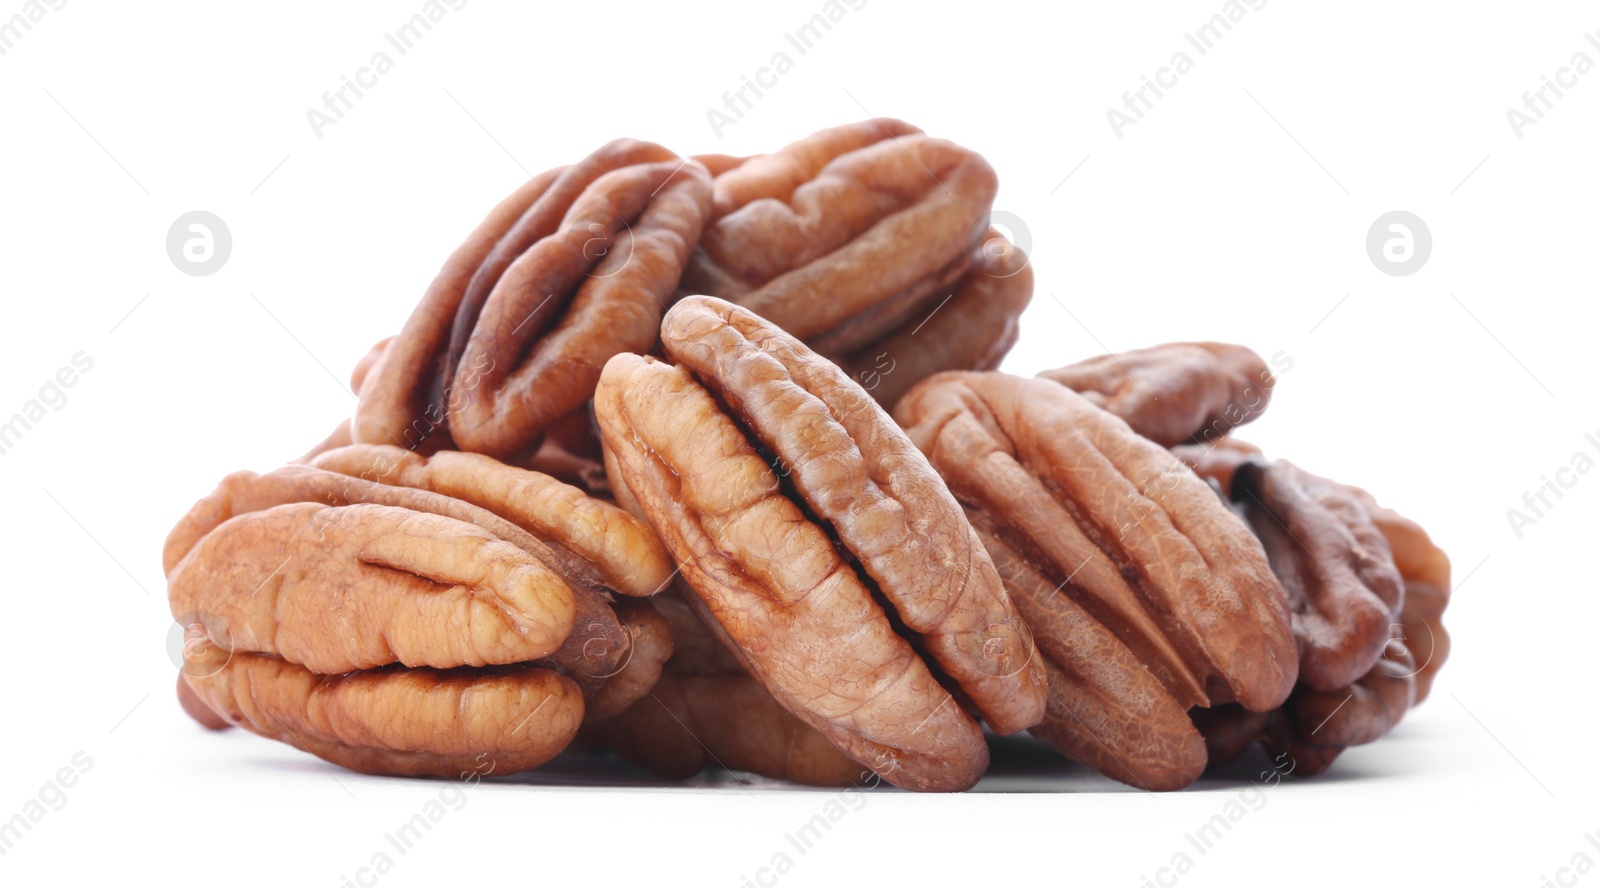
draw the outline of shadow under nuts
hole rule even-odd
[[[614,489],[648,519],[682,569],[692,607],[778,702],[862,764],[896,785],[917,790],[961,790],[975,784],[989,761],[981,731],[966,705],[1002,734],[1027,729],[1044,714],[1045,681],[1039,656],[978,538],[939,476],[877,403],[833,365],[769,322],[719,299],[691,296],[669,311],[661,327],[665,360],[622,354],[608,362],[594,400]]]
[[[927,379],[900,401],[895,416],[948,482],[992,556],[1045,659],[1051,691],[1045,719],[1032,732],[1070,756],[1122,781],[1148,789],[1177,789],[1199,778],[1207,763],[1205,744],[1186,713],[1191,706],[1236,702],[1253,711],[1268,711],[1282,703],[1294,684],[1297,658],[1285,600],[1260,544],[1209,487],[1162,447],[1133,433],[1126,423],[1057,383],[996,373],[945,373]]]

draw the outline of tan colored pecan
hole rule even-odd
[[[353,426],[353,440],[423,451],[457,448],[510,459],[533,455],[548,428],[589,400],[603,363],[614,353],[651,348],[660,318],[710,212],[710,176],[703,167],[650,143],[618,139],[578,163],[538,175],[499,204],[451,256],[363,389]]]
[[[1266,409],[1276,378],[1258,354],[1243,346],[1212,342],[1166,344],[1128,352],[1101,356],[1038,374],[1069,387],[1096,405],[1124,419],[1134,431],[1164,446],[1215,441],[1236,427],[1254,420]]]
[[[442,453],[428,459],[398,448],[360,445],[322,453],[316,467],[290,466],[265,475],[237,472],[193,508],[170,534],[165,555],[173,616],[207,637],[193,654],[203,668],[185,668],[187,683],[212,711],[259,734],[286,740],[340,764],[374,772],[454,776],[472,756],[487,755],[504,771],[537,766],[567,745],[584,715],[586,695],[597,717],[619,712],[645,692],[671,651],[663,622],[618,603],[623,620],[612,610],[612,592],[645,596],[665,585],[672,571],[652,532],[636,518],[564,484],[472,454]],[[450,700],[475,722],[455,725]]]
[[[684,780],[713,765],[814,786],[846,786],[871,777],[861,765],[842,754],[827,738],[782,707],[758,682],[744,674],[690,674],[665,671],[649,695],[618,716],[586,726],[581,736],[613,750],[662,776]]]
[[[738,661],[704,625],[675,590],[637,604],[653,608],[670,628],[673,654],[651,692],[615,718],[587,722],[580,738],[609,748],[663,776],[683,780],[712,765],[810,785],[844,786],[871,776],[843,754],[819,732],[791,714],[742,669]]]
[[[722,300],[692,296],[671,309],[662,325],[666,362],[624,354],[608,363],[594,401],[619,502],[632,502],[650,521],[681,566],[695,610],[778,702],[860,762],[902,787],[929,790],[967,789],[980,777],[988,759],[979,729],[935,674],[951,682],[998,732],[1010,733],[1035,724],[1043,710],[1044,680],[1035,651],[984,550],[949,492],[925,459],[873,400],[834,366],[770,323]]]
[[[945,373],[927,379],[900,401],[895,415],[950,485],[982,537],[1046,659],[1051,681],[1046,719],[1033,733],[1116,779],[1153,789],[1176,789],[1196,779],[1206,763],[1203,743],[1185,714],[1188,707],[1236,701],[1257,712],[1277,707],[1292,689],[1297,663],[1288,610],[1260,545],[1220,499],[1166,450],[1132,432],[1126,423],[1056,383],[993,373]]]
[[[899,329],[847,355],[836,357],[837,363],[886,407],[892,407],[915,383],[935,373],[948,370],[995,370],[1018,338],[1018,320],[1032,298],[1033,275],[1027,254],[993,229],[974,253],[971,268],[949,289],[937,293],[930,314],[913,317]]]
[[[181,707],[193,720],[209,730],[225,730],[232,725],[216,713],[198,696],[185,679],[181,671],[177,680],[177,696]]]
[[[947,141],[931,138],[901,121],[876,119],[821,131],[769,155],[717,164],[725,169],[714,180],[713,216],[684,275],[683,292],[710,294],[740,304],[781,327],[829,358],[854,354],[918,318],[965,273],[988,230],[987,218],[998,185],[994,172],[980,155]]]

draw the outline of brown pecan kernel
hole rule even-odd
[[[363,386],[353,428],[353,440],[425,451],[456,448],[508,458],[531,457],[549,428],[589,400],[603,362],[615,353],[650,349],[660,319],[710,211],[710,176],[704,168],[654,144],[618,139],[578,163],[540,174],[503,201],[449,258],[398,337]]]
[[[1282,703],[1295,681],[1296,656],[1284,599],[1260,545],[1218,497],[1168,452],[1131,431],[1127,424],[1058,384],[993,373],[945,373],[927,379],[900,401],[895,415],[944,476],[988,546],[1051,668],[1051,699],[1044,724],[1034,733],[1117,779],[1154,789],[1174,789],[1192,781],[1205,766],[1204,749],[1185,712],[1193,704],[1237,701],[1254,710],[1268,710]]]
[[[1259,355],[1243,346],[1212,342],[1167,344],[1118,354],[1109,354],[1038,374],[1065,385],[1097,405],[1124,419],[1134,431],[1164,446],[1218,440],[1236,427],[1254,420],[1266,409],[1276,379]]]
[[[635,502],[682,565],[695,610],[777,700],[853,757],[898,785],[919,789],[966,789],[980,776],[988,758],[976,725],[940,684],[935,672],[953,682],[997,731],[1012,732],[1033,725],[1043,710],[1044,681],[1030,641],[977,538],[935,472],[873,400],[832,365],[771,324],[721,300],[693,296],[674,307],[662,323],[666,363],[624,354],[608,363],[596,396],[596,410],[620,502]]]

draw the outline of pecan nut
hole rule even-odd
[[[1134,431],[1164,446],[1219,439],[1234,428],[1254,420],[1266,409],[1276,379],[1261,356],[1243,346],[1212,342],[1166,344],[1117,354],[1109,354],[1037,374],[1067,386],[1093,403],[1124,419]]]
[[[917,327],[944,298],[967,292],[969,304],[995,298],[995,305],[968,304],[963,313],[983,317],[985,324],[953,332],[944,327],[922,331],[921,343],[934,343],[921,361],[960,360],[936,369],[972,369],[1009,348],[1015,317],[1031,292],[1031,279],[1010,266],[1027,263],[1014,246],[990,248],[1001,255],[984,258],[983,244],[992,238],[987,221],[998,184],[993,169],[975,152],[929,136],[902,121],[877,119],[820,131],[769,155],[746,159],[708,158],[720,171],[714,180],[713,216],[684,275],[682,291],[716,296],[749,308],[831,359],[866,360],[889,349],[873,344]],[[976,258],[996,280],[964,279]],[[903,372],[897,385],[910,387],[912,373]]]
[[[1247,462],[1233,473],[1232,492],[1252,530],[1257,534],[1287,595],[1300,648],[1299,681],[1315,690],[1331,692],[1348,686],[1372,669],[1384,652],[1403,601],[1404,586],[1385,536],[1371,519],[1363,502],[1352,489],[1307,472],[1282,459],[1271,463]]]
[[[990,561],[954,499],[924,458],[878,405],[836,367],[775,326],[741,308],[710,297],[690,297],[668,312],[661,331],[666,361],[621,354],[607,364],[594,400],[614,489],[647,517],[682,568],[694,609],[777,701],[855,759],[901,787],[925,790],[967,789],[988,764],[981,731],[938,677],[949,681],[996,730],[1006,734],[1034,725],[1043,711],[1045,683],[1035,650]]]
[[[186,683],[214,714],[257,733],[291,743],[336,763],[367,772],[452,776],[491,761],[503,771],[540,765],[567,745],[587,710],[603,715],[620,711],[644,693],[670,653],[638,613],[611,595],[648,595],[667,584],[670,563],[647,527],[630,515],[557,482],[474,454],[444,453],[429,459],[398,448],[356,445],[318,455],[316,467],[290,466],[265,475],[236,473],[194,506],[172,531],[164,554],[173,616],[208,634],[197,655],[214,658],[213,668],[185,669]]]
[[[710,175],[703,167],[652,143],[618,139],[578,163],[539,174],[498,205],[447,261],[363,388],[353,426],[354,441],[399,446],[424,452],[456,448],[511,459],[533,454],[548,428],[590,399],[603,362],[616,353],[650,349],[664,306],[669,303],[710,210]]]
[[[1308,777],[1325,772],[1346,747],[1374,742],[1393,730],[1409,709],[1422,701],[1448,654],[1449,638],[1441,622],[1450,589],[1450,560],[1417,524],[1378,504],[1367,491],[1322,479],[1281,460],[1268,463],[1250,445],[1235,443],[1218,456],[1191,450],[1193,464],[1222,482],[1262,538],[1297,611],[1295,627],[1303,649],[1318,651],[1317,658],[1303,663],[1300,683],[1282,708],[1270,714],[1245,713],[1232,706],[1190,713],[1205,737],[1212,764],[1226,763],[1258,741],[1295,763],[1295,773]],[[1328,687],[1329,677],[1364,668],[1362,673],[1344,686]]]
[[[1276,708],[1291,691],[1297,666],[1284,597],[1259,543],[1211,490],[1165,450],[1132,432],[1127,424],[1059,384],[996,373],[944,373],[926,380],[900,401],[895,415],[949,483],[984,541],[1043,652],[1051,683],[1046,719],[1032,732],[1064,752],[1119,780],[1152,789],[1176,789],[1196,779],[1205,766],[1205,747],[1185,713],[1192,706],[1236,701],[1253,711]]]
[[[699,620],[681,597],[670,591],[639,605],[654,608],[670,629],[672,656],[649,694],[615,717],[586,724],[579,738],[610,748],[662,776],[685,780],[711,765],[814,786],[846,786],[865,776],[860,765],[844,755],[818,731],[793,715],[743,671],[737,660]]]
[[[881,403],[891,408],[917,381],[945,370],[994,370],[1018,339],[1018,320],[1032,298],[1033,273],[1026,253],[993,229],[974,253],[971,268],[947,291],[939,291],[928,315],[914,317],[899,329],[851,353],[835,357],[836,362]]]

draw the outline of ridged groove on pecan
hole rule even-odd
[[[278,655],[320,674],[334,674],[395,663],[443,667],[529,661],[554,654],[571,632],[577,612],[563,580],[534,557],[482,529],[451,518],[388,506],[361,504],[334,507],[295,502],[235,517],[205,536],[169,576],[169,599],[174,617],[201,612],[218,615],[229,628],[235,650]]]
[[[994,172],[979,155],[952,143],[913,133],[853,148],[859,141],[821,133],[765,159],[753,159],[719,178],[718,219],[705,230],[700,247],[685,273],[684,291],[709,293],[740,303],[830,355],[844,355],[894,331],[933,296],[963,273],[986,227],[981,224],[998,187]],[[724,198],[740,182],[747,202],[730,209]],[[857,131],[872,138],[873,121]]]
[[[1381,658],[1369,672],[1351,685],[1331,693],[1300,686],[1287,704],[1269,720],[1265,738],[1269,754],[1286,753],[1296,764],[1295,774],[1311,777],[1325,772],[1344,749],[1373,742],[1388,734],[1402,719],[1415,700],[1415,669],[1410,654],[1397,646],[1398,656]]]
[[[584,679],[584,675],[609,673],[626,653],[627,636],[607,603],[608,597],[594,585],[598,570],[560,547],[547,545],[514,523],[470,503],[427,490],[391,486],[320,469],[291,466],[263,475],[243,471],[226,477],[214,492],[196,503],[168,536],[165,557],[170,579],[172,568],[207,534],[231,518],[289,503],[310,503],[339,506],[361,503],[391,506],[452,518],[481,528],[534,557],[540,563],[554,572],[561,582],[546,587],[539,601],[546,609],[572,613],[570,633],[548,659],[549,664],[575,676],[588,691],[596,688],[598,683]],[[597,649],[607,653],[598,660],[593,655]],[[306,557],[318,557],[313,549]]]
[[[690,370],[786,468],[788,479],[804,504],[840,541],[947,676],[959,685],[998,733],[1014,733],[1035,724],[1042,715],[1045,684],[1025,624],[1013,608],[987,554],[956,502],[927,460],[885,412],[835,366],[749,312],[716,300],[692,297],[675,306],[663,324],[662,339],[667,357]]]
[[[1248,347],[1216,342],[1171,343],[1117,354],[1108,354],[1037,374],[1072,388],[1094,404],[1124,419],[1134,431],[1166,447],[1189,442],[1216,441],[1234,428],[1254,420],[1266,409],[1276,379],[1263,359]]]
[[[673,159],[614,170],[595,180],[571,206],[557,231],[533,245],[509,266],[475,316],[465,300],[457,317],[445,366],[456,369],[448,403],[450,432],[462,448],[502,456],[533,452],[544,430],[589,400],[605,360],[620,352],[649,350],[664,308],[669,303],[710,210],[710,176],[699,164]]]
[[[512,773],[541,765],[561,751],[576,733],[585,707],[576,685],[554,672],[530,666],[508,666],[485,670],[406,669],[366,671],[340,675],[319,675],[275,657],[238,653],[223,669],[209,676],[186,676],[186,680],[206,705],[234,724],[241,724],[258,734],[291,744],[352,770],[375,774],[427,775],[455,779],[476,775]]]
[[[1011,530],[1008,540],[1030,542],[1064,580],[1062,589],[1142,654],[1162,650],[1146,628],[1153,623],[1177,652],[1181,669],[1153,656],[1180,702],[1189,703],[1197,680],[1212,703],[1235,699],[1255,711],[1277,706],[1293,687],[1296,657],[1283,596],[1258,542],[1208,487],[1163,449],[1131,432],[1125,423],[1056,383],[991,373],[946,373],[926,380],[897,405],[896,416],[974,505],[992,511],[995,526]],[[1068,516],[1092,547],[1059,529]],[[962,477],[963,471],[990,473],[983,481]],[[1086,579],[1072,573],[1101,566]],[[1058,518],[1047,520],[1053,501]]]
[[[649,347],[660,312],[651,296],[667,299],[710,207],[709,174],[692,163],[677,171],[678,157],[659,145],[623,139],[608,144],[580,162],[541,173],[497,205],[447,260],[362,390],[353,429],[354,441],[397,445],[426,452],[457,447],[447,426],[468,395],[484,398],[485,374],[492,370],[508,385],[500,406],[526,406],[526,415],[503,416],[488,429],[467,429],[468,446],[482,433],[498,456],[536,449],[543,422],[571,411],[588,399],[600,364],[613,352]],[[555,244],[578,239],[582,271],[594,274],[578,292],[539,293],[536,302],[549,297],[551,305],[528,304],[507,328],[520,337],[507,366],[491,367],[494,356],[481,352],[463,356],[473,329],[512,266],[540,242],[562,234],[564,224],[569,230]],[[626,222],[643,230],[637,244],[627,232],[617,238],[617,219],[590,220],[596,201],[583,204],[584,212],[568,220],[569,211],[606,174],[644,165],[654,172],[614,178],[605,187],[631,187],[639,175],[655,176],[646,193],[670,177],[649,223],[629,217]],[[529,359],[528,341],[545,331],[551,334],[538,347],[539,366],[508,380],[517,363]],[[682,250],[664,294],[652,294],[665,253]],[[536,398],[525,389],[529,375],[541,372],[549,375]],[[625,274],[610,273],[623,256],[637,257],[639,268]],[[525,263],[505,286],[528,283]],[[571,225],[586,221],[599,225],[599,230],[570,231]],[[519,310],[502,295],[494,312]],[[557,310],[570,304],[560,324],[551,332]],[[527,320],[521,331],[512,325]]]
[[[667,662],[674,655],[674,641],[668,621],[647,601],[623,600],[614,605],[628,632],[629,642],[625,659],[611,674],[600,676],[605,682],[597,693],[589,695],[585,720],[605,719],[620,713],[644,697],[657,683]]]
[[[1065,593],[1114,632],[1181,703],[1189,705],[1207,700],[1205,683],[1161,625],[1136,584],[1128,578],[1122,566],[1080,528],[1079,511],[1062,502],[1021,460],[1006,432],[994,426],[986,406],[958,388],[948,393],[961,400],[961,408],[933,422],[925,420],[908,428],[914,441],[925,447],[974,522],[992,539],[1018,552],[1052,580],[1052,588]]]
[[[871,774],[841,752],[820,733],[786,710],[754,680],[745,674],[682,674],[669,671],[664,674],[649,695],[616,717],[587,726],[583,735],[668,778],[685,779],[712,765],[815,786],[837,787],[871,779]]]
[[[378,483],[433,491],[479,506],[525,529],[558,552],[570,574],[597,573],[596,580],[608,589],[630,596],[647,596],[662,590],[673,575],[672,562],[647,524],[619,508],[587,495],[584,491],[537,472],[514,468],[479,454],[444,452],[428,457],[387,445],[357,445],[324,454],[313,461],[312,466]]]
[[[1146,665],[1115,633],[1069,597],[1059,594],[1060,585],[1043,574],[1001,536],[974,521],[1014,601],[1032,628],[1048,674],[1050,693],[1045,719],[1030,731],[1069,756],[1125,783],[1154,791],[1181,789],[1199,777],[1207,763],[1204,744],[1181,706]]]
[[[715,168],[713,219],[720,219],[757,200],[768,199],[789,202],[796,189],[815,178],[826,165],[841,155],[896,137],[920,134],[921,130],[903,121],[890,118],[876,118],[824,129],[770,154],[747,158],[713,157]]]
[[[1449,656],[1451,639],[1442,622],[1442,616],[1449,603],[1451,592],[1451,563],[1448,556],[1417,523],[1379,504],[1367,492],[1358,490],[1372,520],[1388,542],[1398,570],[1404,582],[1404,594],[1400,617],[1406,646],[1416,660],[1416,703],[1420,703],[1429,696],[1434,678]]]
[[[826,533],[783,494],[777,477],[740,430],[684,368],[626,354],[609,361],[596,396],[596,412],[618,476],[680,564],[708,623],[722,628],[744,665],[778,701],[859,761],[907,788],[959,790],[974,784],[987,765],[987,751],[977,725],[955,705],[908,643],[898,635],[854,569],[840,557]]]
[[[1350,488],[1308,473],[1282,459],[1269,464],[1247,463],[1234,473],[1234,494],[1255,533],[1259,537],[1287,595],[1300,648],[1300,682],[1318,690],[1332,692],[1355,682],[1377,663],[1391,637],[1391,627],[1403,604],[1404,587],[1386,538],[1372,522],[1358,496]]]
[[[849,376],[869,391],[882,404],[890,408],[918,381],[937,372],[949,370],[994,370],[1018,338],[1018,319],[1031,300],[1034,276],[1027,255],[992,228],[983,244],[974,253],[970,270],[948,290],[947,296],[931,300],[932,310],[927,316],[914,316],[896,331],[836,360]]]

